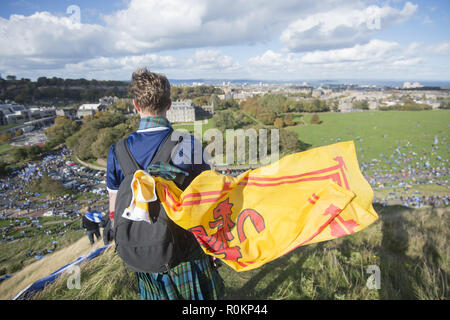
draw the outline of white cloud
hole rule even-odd
[[[301,62],[309,64],[333,63],[342,62],[369,61],[372,62],[377,61],[381,62],[392,56],[392,53],[397,52],[400,46],[395,42],[390,42],[378,40],[373,40],[363,45],[355,45],[354,47],[348,48],[325,51],[317,51],[305,54],[301,59]]]
[[[0,18],[0,69],[38,69],[42,67],[42,63],[54,67],[60,67],[67,63],[74,64],[91,59],[102,57],[119,57],[127,55],[143,55],[171,49],[196,48],[231,45],[246,45],[269,41],[281,31],[294,18],[302,17],[333,6],[347,3],[351,0],[324,0],[319,3],[314,0],[297,1],[293,0],[282,0],[278,1],[264,0],[258,1],[236,0],[231,6],[228,0],[204,0],[132,0],[126,3],[126,8],[107,15],[101,15],[104,24],[74,24],[70,18],[63,13],[59,16],[46,12],[37,12],[31,16],[13,15],[8,19]]]
[[[66,73],[80,75],[90,75],[99,74],[107,78],[110,74],[122,75],[122,79],[129,78],[132,72],[141,67],[147,67],[151,70],[159,72],[171,72],[175,70],[180,73],[188,74],[190,70],[197,70],[206,72],[210,72],[214,74],[234,71],[240,68],[239,63],[235,62],[230,56],[223,55],[219,50],[198,50],[190,56],[177,57],[157,55],[157,54],[134,55],[119,57],[101,57],[91,59],[77,63],[66,64],[64,69]]]
[[[430,53],[438,55],[450,55],[450,41],[444,41],[446,42],[438,43],[439,44],[429,46],[428,49]]]
[[[109,57],[102,57],[91,59],[75,64],[66,64],[65,68],[68,72],[75,73],[91,72],[113,70],[124,70],[133,71],[139,67],[147,66],[151,69],[158,69],[173,68],[180,65],[176,59],[171,56],[159,56],[155,54],[147,54],[145,55],[136,55],[113,58]]]
[[[187,59],[185,66],[204,70],[225,71],[230,71],[235,70],[239,68],[239,63],[233,61],[232,57],[224,55],[218,50],[197,50],[192,58]]]
[[[395,66],[402,66],[400,67],[407,66],[413,66],[418,64],[422,62],[423,60],[424,59],[420,57],[416,57],[414,58],[400,59],[392,62],[392,65]]]
[[[299,19],[290,24],[281,35],[280,40],[286,47],[289,51],[298,52],[317,50],[325,50],[349,47],[355,44],[366,42],[371,34],[378,30],[386,28],[393,24],[402,22],[414,15],[417,9],[417,5],[407,2],[401,11],[397,9],[387,6],[383,7],[371,6],[361,9],[352,9],[339,7],[336,9],[311,15],[304,19]]]
[[[387,2],[381,7],[368,4],[379,3],[372,0],[260,0],[256,1],[236,0],[231,4],[229,0],[130,0],[125,3],[125,9],[101,16],[103,20],[97,24],[75,24],[62,13],[58,15],[47,12],[37,12],[31,16],[13,15],[8,19],[0,18],[0,68],[1,72],[42,75],[55,74],[60,76],[127,79],[136,68],[142,66],[177,77],[232,76],[254,77],[272,75],[279,77],[309,74],[314,75],[338,74],[342,72],[387,70],[391,68],[412,68],[426,62],[428,56],[450,55],[450,41],[430,45],[414,42],[408,45],[401,45],[397,42],[372,39],[378,30],[377,20],[373,17],[379,17],[380,31],[409,19],[417,12],[418,6],[408,2],[396,9]],[[257,53],[245,63],[238,60],[240,56],[248,57],[249,53],[243,53],[249,45]],[[235,46],[238,50],[224,49],[220,48],[226,46]],[[255,48],[264,48],[259,55]]]
[[[71,58],[76,57],[80,58],[87,57],[94,55],[98,52],[104,52],[110,49],[108,45],[108,34],[102,26],[96,25],[74,23],[67,17],[57,17],[47,12],[38,12],[30,16],[13,15],[8,19],[0,18],[0,57],[24,57]]]
[[[258,1],[236,0],[231,3],[227,0],[193,0],[189,1],[181,0],[132,0],[127,8],[105,17],[104,20],[117,36],[116,48],[134,51],[189,48],[256,43],[262,41],[268,41],[282,30],[289,21],[300,16],[305,16],[330,7],[347,3],[351,0],[323,0],[319,3],[314,0],[297,1],[293,0],[262,0]]]
[[[416,67],[426,60],[416,55],[416,51],[412,49],[419,45],[402,46],[396,42],[388,41],[384,41],[375,39],[365,44],[355,46],[348,48],[329,50],[317,50],[313,52],[305,53],[286,53],[267,51],[263,54],[249,59],[249,65],[253,73],[258,73],[262,76],[264,73],[281,74],[288,75],[292,78],[300,79],[304,77],[316,78],[321,76],[326,77],[333,75],[333,77],[349,77],[357,75],[368,78],[373,77],[377,77],[381,75],[390,76],[393,70],[411,71],[411,67]]]

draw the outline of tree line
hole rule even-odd
[[[106,96],[116,96],[120,98],[124,98],[128,97],[128,91],[129,83],[122,81],[106,81],[79,79],[64,79],[55,77],[51,78],[41,77],[34,81],[24,78],[17,80],[13,77],[9,77],[9,80],[0,78],[0,100],[11,100],[21,104],[57,104],[59,101],[61,104],[98,101],[99,98]]]

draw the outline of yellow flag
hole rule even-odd
[[[213,171],[206,171],[197,176],[183,192],[172,182],[159,177],[155,177],[157,195],[170,218],[177,224],[193,233],[206,253],[220,259],[237,271],[244,271],[256,268],[283,255],[299,246],[328,240],[358,232],[377,220],[378,216],[372,207],[373,191],[359,169],[353,142],[349,141],[317,148],[303,152],[289,155],[272,164],[254,170],[250,170],[236,177],[223,175]]]

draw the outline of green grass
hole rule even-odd
[[[300,299],[350,299],[367,300],[390,299],[449,299],[448,275],[450,271],[447,241],[450,229],[449,209],[410,209],[399,206],[387,207],[375,207],[381,218],[368,228],[356,234],[330,241],[301,247],[257,269],[238,273],[225,265],[218,269],[225,282],[226,287],[224,299],[248,300],[255,299],[273,299],[277,300]],[[134,273],[127,269],[111,247],[100,257],[82,266],[81,271],[81,289],[67,289],[67,279],[69,275],[64,275],[57,281],[33,298],[36,299],[139,299],[137,283]],[[366,271],[369,265],[379,266],[381,273],[381,290],[369,289],[366,285],[369,275]]]
[[[44,225],[39,231],[33,227],[26,227],[15,230],[13,229],[6,235],[9,236],[19,237],[21,231],[25,231],[25,237],[13,242],[0,242],[0,274],[13,274],[30,264],[36,261],[34,257],[36,252],[44,253],[48,249],[52,249],[52,240],[58,241],[56,250],[59,250],[73,243],[84,235],[83,230],[78,230],[80,225],[80,220],[76,219],[67,223],[66,232],[63,236],[55,235],[59,224],[47,224],[45,223],[61,220],[58,222],[63,223],[62,219],[54,218],[40,218],[40,224]],[[9,225],[10,220],[3,220],[1,226]],[[33,254],[29,256],[26,255],[29,249],[33,249]],[[53,231],[49,235],[44,233],[44,231]]]
[[[5,162],[9,163],[13,162],[13,159],[9,152],[14,148],[13,146],[8,143],[2,143],[4,144],[0,144],[0,160]]]
[[[430,165],[443,166],[437,159],[438,155],[445,159],[449,159],[450,151],[448,147],[450,140],[450,131],[448,127],[450,118],[450,110],[434,110],[432,111],[389,111],[383,112],[375,111],[344,113],[319,113],[320,118],[323,122],[319,125],[312,125],[308,123],[313,114],[304,114],[307,125],[302,125],[288,128],[299,135],[299,139],[312,145],[311,148],[332,144],[341,141],[354,140],[359,161],[368,162],[375,158],[380,160],[380,153],[388,157],[393,154],[394,150],[400,145],[402,152],[416,152],[419,156],[423,154],[422,148],[426,152],[430,152],[436,135],[438,136],[439,148],[431,157]],[[298,116],[293,119],[298,120]]]
[[[23,125],[26,122],[22,122],[18,123],[5,125],[0,126],[0,132],[4,130],[10,129],[16,127]]]

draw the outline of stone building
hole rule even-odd
[[[166,115],[168,120],[173,123],[182,122],[191,122],[196,120],[195,113],[195,109],[193,104],[191,100],[178,100],[180,101],[176,101],[172,102],[171,108],[168,110]]]

